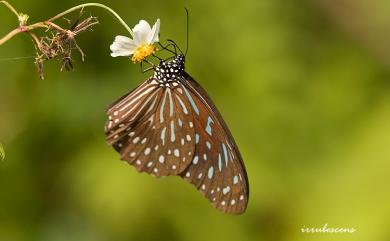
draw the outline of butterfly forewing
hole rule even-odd
[[[192,114],[190,109],[186,108],[188,104],[180,89],[160,88],[153,80],[149,80],[124,97],[123,97],[107,111],[109,117],[109,121],[106,126],[107,141],[121,154],[121,159],[126,161],[135,166],[138,171],[150,173],[156,176],[176,175],[184,170],[192,159],[195,147],[195,141],[190,137],[194,135],[194,130],[192,122]]]
[[[227,127],[215,106],[202,87],[201,87],[186,73],[183,78],[183,88],[186,92],[190,101],[194,116],[196,148],[192,163],[181,176],[193,184],[212,202],[213,206],[227,213],[242,213],[246,209],[249,191],[246,172],[238,149]]]
[[[145,117],[146,106],[151,106],[151,97],[158,96],[157,93],[159,90],[157,85],[151,84],[149,80],[143,83],[135,89],[127,94],[123,96],[116,101],[110,106],[106,112],[109,119],[105,126],[105,130],[107,142],[111,145],[113,145],[115,149],[119,151],[125,145],[130,138],[135,134],[130,131],[135,122],[140,120],[140,118]]]

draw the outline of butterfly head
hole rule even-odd
[[[165,83],[178,81],[182,76],[184,71],[185,65],[185,59],[184,55],[178,55],[173,58],[173,59],[169,60],[165,60],[161,61],[159,65],[157,66],[154,74],[154,78],[160,83]]]

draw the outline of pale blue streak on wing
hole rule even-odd
[[[205,129],[207,133],[211,136],[212,134],[212,130],[211,123],[214,123],[211,117],[209,116],[208,118],[207,125]]]
[[[211,143],[208,141],[206,141],[206,146],[207,144],[208,149],[211,149]]]
[[[212,178],[214,173],[214,169],[213,166],[211,166],[208,171],[208,178],[211,179]]]
[[[183,86],[183,88],[189,100],[191,105],[197,114],[199,115],[199,110],[196,105],[190,94],[187,89]]]
[[[161,107],[160,108],[160,122],[163,123],[164,121],[164,113],[163,113],[165,106],[167,91],[165,91]]]
[[[200,138],[199,134],[197,134],[195,135],[196,143],[197,145],[199,142],[199,138]]]
[[[227,168],[228,162],[228,155],[226,146],[223,142],[222,145],[224,154],[225,164]]]
[[[220,173],[222,170],[222,161],[221,154],[218,154],[218,166]]]

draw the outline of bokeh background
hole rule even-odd
[[[106,118],[104,110],[113,101],[151,75],[140,73],[140,69],[125,58],[110,58],[109,46],[115,35],[127,33],[113,18],[102,9],[88,8],[86,12],[98,17],[101,23],[94,31],[80,35],[77,41],[87,54],[86,63],[76,56],[75,71],[59,72],[59,62],[53,61],[45,65],[45,80],[39,80],[33,61],[35,50],[28,36],[20,35],[0,47],[0,141],[6,150],[6,159],[0,162],[0,241],[59,241],[226,240],[244,241],[249,240],[297,241],[308,240],[365,240],[390,241],[390,82],[390,2],[385,0],[312,0],[290,1],[275,0],[207,1],[167,1],[100,1],[114,8],[133,27],[141,18],[153,23],[157,17],[161,19],[161,39],[172,38],[185,47],[185,6],[191,10],[190,47],[186,68],[208,91],[219,108],[235,137],[244,158],[250,182],[251,194],[247,212],[240,216],[225,215],[214,209],[191,185],[175,177],[160,179],[136,172],[134,168],[119,160],[117,153],[105,143],[103,128]],[[82,1],[11,0],[17,10],[30,14],[30,23],[48,18]],[[332,227],[356,228],[357,232],[337,234],[301,233],[301,227],[321,228],[325,223]],[[18,24],[15,18],[4,6],[0,6],[0,34],[4,35]],[[65,20],[56,22],[66,27]]]

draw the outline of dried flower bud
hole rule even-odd
[[[93,17],[89,17],[81,21],[79,17],[70,29],[63,29],[51,22],[47,22],[50,32],[49,36],[42,37],[41,39],[36,41],[37,56],[35,62],[41,79],[43,79],[43,62],[52,59],[56,59],[61,61],[61,71],[65,69],[69,71],[73,69],[72,56],[72,50],[76,50],[80,53],[82,61],[84,61],[85,54],[84,53],[77,43],[75,37],[81,33],[86,31],[91,30],[93,25],[98,24],[97,18]]]
[[[19,24],[20,26],[24,26],[26,25],[29,18],[29,15],[23,13],[19,13],[18,16]]]

